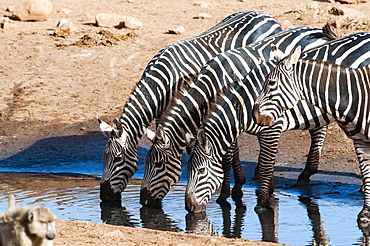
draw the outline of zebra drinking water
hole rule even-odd
[[[259,65],[245,77],[243,83],[232,84],[225,88],[217,97],[215,102],[209,111],[203,123],[203,127],[198,131],[197,142],[188,141],[192,148],[187,167],[188,179],[187,195],[192,196],[187,207],[190,211],[203,211],[207,202],[222,180],[223,175],[221,161],[222,156],[230,145],[242,132],[257,135],[260,142],[261,152],[266,148],[266,153],[260,153],[259,162],[270,155],[275,156],[281,132],[292,129],[315,129],[311,134],[319,136],[321,131],[316,131],[334,120],[334,118],[322,112],[319,108],[302,101],[295,107],[285,112],[270,128],[262,127],[254,121],[252,109],[266,77],[276,65],[278,61],[269,61]],[[364,59],[362,50],[350,49],[354,45],[361,45],[366,50],[370,50],[370,34],[365,36],[361,33],[334,40],[305,52],[303,56],[307,58],[312,58],[337,62],[348,65],[358,66],[369,63],[370,59]],[[269,207],[269,188],[271,184],[274,164],[274,160],[269,157],[271,161],[259,166],[261,178],[261,182],[256,211]],[[311,170],[305,168],[301,175],[303,179],[308,178],[317,171],[317,165]],[[317,152],[321,149],[323,143],[318,141]],[[344,52],[342,57],[332,55],[339,52]],[[189,135],[188,140],[195,139]]]
[[[196,81],[189,83],[188,88],[180,89],[178,95],[172,101],[160,119],[156,133],[148,131],[154,140],[145,160],[145,173],[141,188],[140,201],[142,205],[151,206],[160,206],[162,200],[174,184],[179,180],[181,173],[181,156],[185,146],[185,140],[181,129],[193,134],[197,131],[204,116],[204,110],[208,107],[209,101],[222,87],[235,81],[240,80],[261,62],[270,59],[271,43],[276,45],[288,52],[298,45],[302,45],[308,48],[314,47],[329,41],[321,29],[309,27],[301,27],[287,30],[246,46],[224,52],[209,61],[202,69]],[[237,144],[235,139],[228,153],[223,156],[224,176],[221,195],[216,201],[222,203],[230,195],[229,172],[232,164],[236,180],[233,190],[233,196],[242,196],[241,187],[245,181],[244,175],[241,170]],[[268,158],[260,159],[263,163]]]
[[[99,119],[100,128],[108,138],[103,154],[103,171],[100,186],[100,198],[104,201],[120,200],[122,191],[126,188],[128,181],[136,171],[138,166],[137,150],[138,140],[143,134],[142,125],[146,127],[155,119],[159,117],[169,101],[172,89],[176,83],[184,78],[195,78],[204,64],[217,54],[226,50],[241,47],[281,31],[280,27],[272,17],[262,12],[249,11],[234,14],[226,18],[220,23],[196,37],[183,40],[167,46],[156,54],[146,67],[141,78],[124,107],[121,117],[113,121],[113,127]]]
[[[370,114],[369,96],[370,90],[370,33],[359,33],[357,42],[349,45],[340,53],[334,54],[333,59],[341,62],[335,63],[322,62],[319,58],[311,60],[304,56],[300,59],[301,52],[299,48],[282,60],[278,65],[268,76],[262,91],[255,104],[255,116],[258,123],[269,125],[275,122],[282,112],[294,106],[298,101],[302,99],[311,103],[334,117],[339,125],[353,141],[360,166],[364,189],[364,205],[358,216],[359,223],[368,223],[370,219],[370,146],[369,142]],[[346,56],[351,54],[352,51],[358,54],[357,59],[349,64],[345,63]],[[356,66],[360,68],[355,69]]]

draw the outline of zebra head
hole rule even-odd
[[[299,45],[293,52],[281,60],[277,66],[271,71],[267,77],[264,85],[260,94],[257,98],[253,108],[253,113],[257,124],[268,126],[272,126],[279,117],[287,110],[295,106],[302,97],[302,93],[295,84],[293,80],[293,65],[297,63],[301,54],[301,49]],[[281,53],[275,53],[278,54],[277,59],[281,57]]]
[[[128,138],[128,133],[123,127],[121,122],[116,118],[113,122],[113,127],[99,119],[98,120],[100,128],[104,134],[108,139],[104,149],[102,158],[103,164],[103,172],[100,184],[100,199],[103,201],[114,201],[121,200],[121,193],[126,188],[129,178],[133,175],[137,168],[137,155],[135,151],[129,153]]]
[[[211,198],[212,195],[220,185],[223,179],[223,172],[221,162],[216,160],[213,156],[214,151],[211,142],[206,137],[204,129],[200,128],[195,139],[192,135],[187,133],[186,142],[191,151],[187,165],[187,169],[188,183],[185,196],[185,208],[190,212],[196,213],[205,211],[206,205]]]
[[[177,183],[181,175],[181,153],[184,148],[176,145],[171,135],[167,132],[166,128],[159,124],[155,133],[149,129],[144,130],[147,136],[153,143],[144,161],[145,165],[144,177],[142,182],[140,194],[140,202],[143,206],[154,207],[161,207],[161,202],[173,185]]]

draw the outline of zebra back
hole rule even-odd
[[[200,69],[206,62],[217,54],[231,48],[235,48],[262,39],[268,35],[281,31],[280,27],[272,17],[262,12],[249,11],[233,15],[202,34],[190,39],[183,40],[167,46],[158,53],[148,64],[124,107],[122,117],[114,122],[114,127],[100,121],[101,130],[109,137],[103,153],[103,163],[104,167],[100,189],[100,199],[105,200],[120,200],[120,194],[125,188],[131,176],[137,171],[138,163],[136,150],[139,139],[143,133],[142,126],[148,126],[150,122],[160,115],[168,103],[173,86],[184,77],[193,79]]]
[[[345,67],[349,67],[353,68],[362,67],[370,63],[370,34],[362,32],[350,35],[327,43],[315,49],[309,50],[301,55],[301,59],[309,59],[321,61],[330,61],[331,63]],[[288,109],[294,106],[298,101],[300,97],[299,93],[291,93],[295,90],[286,90],[289,96],[282,97],[277,101],[273,103],[274,100],[268,100],[269,96],[266,95],[274,91],[276,86],[271,86],[265,83],[264,87],[255,104],[255,115],[258,123],[264,124],[268,121],[271,123],[283,114],[283,108]],[[312,77],[314,74],[313,70],[301,69],[299,72],[300,76],[310,72]],[[270,74],[268,80],[272,79],[280,68],[276,68]],[[284,58],[284,62],[288,60]]]
[[[142,190],[148,191],[154,200],[161,200],[165,196],[172,186],[179,180],[181,173],[181,164],[180,159],[185,146],[185,140],[182,132],[182,128],[186,132],[195,133],[199,127],[210,99],[224,86],[242,78],[252,70],[255,66],[263,61],[270,59],[271,45],[273,44],[288,52],[298,45],[310,48],[319,45],[328,41],[328,39],[323,33],[321,29],[309,27],[301,27],[284,31],[251,44],[247,46],[227,51],[218,55],[212,59],[202,68],[196,81],[190,81],[186,88],[180,89],[178,94],[169,104],[168,108],[163,114],[159,121],[161,125],[160,130],[157,130],[157,137],[149,151],[145,160],[145,169],[144,178],[142,184]]]

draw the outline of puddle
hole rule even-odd
[[[285,170],[278,167],[276,173],[274,209],[259,215],[255,213],[253,209],[256,203],[256,190],[258,182],[251,181],[243,186],[244,195],[241,201],[247,209],[237,208],[234,201],[230,200],[230,208],[222,208],[215,202],[219,194],[214,195],[205,213],[189,214],[184,208],[184,197],[186,186],[186,177],[182,176],[179,184],[174,187],[164,199],[162,209],[143,208],[139,203],[139,195],[141,179],[143,175],[143,164],[140,163],[139,169],[122,195],[122,204],[101,204],[99,197],[99,186],[101,167],[100,155],[105,141],[95,142],[93,147],[91,141],[77,137],[43,140],[18,154],[0,161],[0,211],[5,210],[7,206],[7,196],[10,192],[16,195],[16,203],[32,205],[37,204],[48,206],[60,219],[86,221],[155,229],[198,234],[245,238],[250,240],[267,241],[296,245],[367,245],[363,236],[356,223],[357,215],[362,208],[363,198],[358,184],[312,180],[311,186],[299,189],[291,188],[287,184],[294,183],[295,179],[284,180],[277,174]],[[143,160],[148,147],[146,144],[139,146],[139,160]],[[345,173],[322,173],[320,175],[358,178]],[[246,170],[253,170],[255,163],[241,162]],[[252,173],[248,173],[247,178],[251,180]],[[292,173],[301,171],[290,168]]]

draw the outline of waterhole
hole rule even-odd
[[[85,221],[180,232],[229,237],[238,237],[251,240],[275,242],[296,245],[367,245],[366,238],[357,225],[356,218],[363,205],[363,195],[359,191],[360,185],[357,181],[360,177],[348,173],[332,172],[319,172],[311,182],[310,186],[301,188],[292,188],[296,178],[284,179],[279,177],[279,172],[288,171],[283,168],[275,167],[275,194],[272,198],[273,209],[258,214],[253,211],[256,201],[256,193],[259,183],[251,180],[255,163],[242,162],[248,181],[243,187],[244,197],[239,201],[229,200],[231,206],[221,207],[215,202],[218,196],[217,192],[208,205],[205,213],[193,214],[185,211],[184,198],[186,186],[185,171],[179,182],[164,199],[162,209],[153,209],[142,207],[139,203],[140,185],[144,170],[142,161],[146,154],[149,145],[143,144],[138,147],[139,161],[139,169],[122,195],[121,204],[102,204],[99,198],[99,184],[102,167],[101,155],[105,141],[95,142],[89,141],[75,137],[44,140],[8,158],[3,158],[0,162],[0,179],[1,183],[0,198],[0,211],[6,210],[7,204],[7,196],[11,193],[15,194],[17,204],[32,205],[36,204],[48,206],[60,219]],[[290,172],[299,174],[301,170],[289,169]],[[333,180],[344,182],[327,181],[324,177],[329,177]],[[184,164],[188,155],[184,154],[183,160]]]

